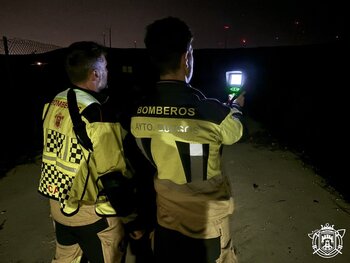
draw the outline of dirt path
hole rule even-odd
[[[232,221],[233,227],[233,237],[240,263],[308,263],[319,262],[346,263],[350,262],[350,205],[340,198],[337,193],[326,187],[324,181],[300,161],[297,156],[287,151],[276,150],[272,151],[266,148],[257,148],[250,144],[244,143],[225,149],[225,171],[230,172],[231,176],[236,208]],[[313,253],[312,240],[307,234],[319,229],[327,223],[334,226],[335,230],[344,229],[348,230],[343,239],[344,247],[338,255],[327,260]]]
[[[6,177],[0,179],[0,263],[45,263],[49,262],[53,255],[55,245],[53,227],[49,214],[49,209],[47,199],[43,198],[37,191],[37,187],[40,171],[40,158],[34,163],[20,165],[11,170]]]

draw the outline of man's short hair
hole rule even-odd
[[[152,60],[154,62],[161,74],[163,74],[177,70],[180,65],[181,55],[187,51],[193,37],[190,29],[187,24],[178,18],[174,17],[168,17],[155,21],[146,27],[146,33],[144,41],[145,45]]]
[[[67,54],[65,62],[65,68],[68,76],[71,82],[75,83],[87,80],[89,72],[99,67],[99,62],[102,62],[101,57],[106,55],[107,53],[104,47],[95,42],[89,41],[82,41],[76,42],[71,44],[67,49]]]

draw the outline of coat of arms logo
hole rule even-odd
[[[344,229],[335,230],[333,225],[326,223],[325,226],[321,225],[321,229],[315,230],[307,235],[312,239],[312,247],[314,251],[313,254],[316,254],[324,258],[330,258],[335,257],[338,253],[342,254],[341,249],[342,251],[343,245],[343,239],[346,230]]]

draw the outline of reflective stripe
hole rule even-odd
[[[57,161],[57,165],[56,163],[57,166],[62,168],[68,171],[72,172],[76,172],[76,169],[71,167],[69,167]]]
[[[76,172],[77,169],[76,169],[72,167],[67,166],[62,163],[59,162],[56,158],[57,157],[52,156],[48,156],[44,154],[43,153],[42,159],[45,160],[52,161],[56,161],[56,165],[59,167],[63,168],[64,170],[72,172]]]
[[[192,144],[191,142],[190,147],[190,156],[203,156],[203,148],[202,146],[204,145],[200,144]]]

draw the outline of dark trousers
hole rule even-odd
[[[220,241],[220,237],[216,238],[208,239],[198,239],[189,237],[182,234],[176,231],[172,230],[159,226],[157,226],[155,230],[154,239],[154,255],[156,263],[165,263],[163,262],[172,263],[214,263],[220,257],[221,249]]]
[[[151,239],[149,238],[149,234],[145,234],[142,238],[138,240],[134,240],[131,238],[129,238],[129,243],[131,251],[131,252],[135,257],[135,263],[153,263],[154,261],[154,257],[151,244]]]
[[[71,227],[63,225],[55,221],[56,237],[58,244],[69,246],[70,245],[78,244],[82,250],[85,258],[91,263],[104,263],[104,261],[101,243],[97,233],[103,230],[108,227],[108,223],[105,218],[100,220],[90,225],[75,227]]]

